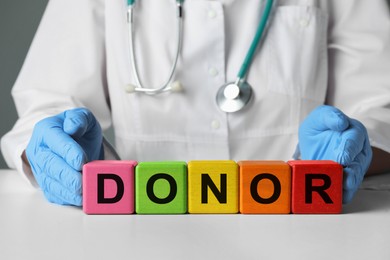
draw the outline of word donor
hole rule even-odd
[[[300,160],[284,162],[280,161],[241,161],[237,162],[228,160],[212,161],[191,161],[187,163],[178,161],[150,162],[122,161],[95,161],[85,164],[83,168],[83,211],[88,214],[210,214],[233,214],[237,213],[248,214],[337,214],[342,212],[342,191],[343,169],[341,165],[332,161],[310,161]]]

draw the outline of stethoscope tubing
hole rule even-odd
[[[249,70],[250,66],[255,55],[255,53],[258,48],[269,23],[271,14],[272,8],[274,4],[274,0],[267,0],[262,15],[254,38],[247,53],[243,63],[238,73],[236,82],[239,82],[241,80],[245,80]]]
[[[236,81],[224,84],[218,91],[216,97],[217,104],[222,111],[227,112],[235,112],[240,110],[246,106],[250,101],[252,96],[252,88],[246,80],[249,72],[250,67],[256,52],[262,43],[271,20],[274,14],[273,10],[277,0],[263,0],[266,4],[262,4],[261,17],[253,39],[243,62],[237,75]],[[168,78],[161,86],[156,88],[146,87],[142,84],[139,74],[138,66],[135,51],[135,28],[133,16],[133,9],[135,4],[135,0],[127,0],[128,4],[127,18],[130,55],[135,82],[135,85],[130,84],[126,86],[126,91],[130,93],[133,92],[140,92],[151,95],[159,94],[164,92],[173,91],[181,91],[181,84],[177,82],[172,82],[181,52],[183,39],[183,9],[182,5],[185,0],[176,0],[177,12],[177,43],[176,54],[172,64]]]
[[[128,26],[128,35],[130,54],[130,59],[132,63],[132,68],[136,83],[136,88],[135,86],[134,91],[147,93],[145,94],[151,94],[151,95],[169,91],[171,90],[170,85],[174,76],[179,58],[181,52],[183,39],[183,15],[182,4],[183,0],[177,0],[176,7],[177,5],[177,30],[176,41],[177,43],[176,54],[171,67],[169,75],[167,79],[161,86],[156,88],[150,87],[145,87],[142,83],[138,71],[138,66],[136,57],[135,52],[135,28],[133,16],[134,0],[132,4],[128,6],[128,16],[127,20]]]

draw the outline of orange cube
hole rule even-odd
[[[266,213],[273,214],[289,214],[291,207],[291,171],[290,167],[286,162],[280,161],[238,161],[240,178],[240,212],[244,214],[262,214]]]

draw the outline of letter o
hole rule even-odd
[[[165,204],[169,203],[176,197],[177,191],[177,184],[174,178],[170,175],[163,173],[159,173],[150,177],[147,183],[146,192],[147,190],[147,195],[152,202],[159,204]],[[155,182],[160,179],[164,179],[168,181],[170,186],[170,192],[166,198],[159,198],[155,195],[154,190],[154,186]]]
[[[263,204],[271,204],[275,202],[280,196],[281,192],[281,185],[279,180],[275,175],[268,173],[263,173],[256,176],[253,179],[251,183],[250,190],[252,198],[257,202]],[[259,195],[257,191],[258,183],[264,179],[268,179],[273,183],[274,187],[274,192],[271,197],[267,198],[263,198]]]

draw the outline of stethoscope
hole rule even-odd
[[[230,82],[220,87],[216,96],[216,102],[219,108],[225,112],[235,112],[240,110],[246,106],[250,101],[252,96],[252,88],[246,80],[251,63],[255,55],[257,49],[260,44],[265,31],[270,20],[271,11],[275,0],[266,0],[262,15],[256,33],[237,76],[237,78],[234,82]],[[183,25],[183,4],[184,0],[176,0],[177,16],[177,39],[176,54],[170,70],[169,76],[165,82],[159,87],[155,88],[145,87],[142,83],[139,76],[134,48],[134,23],[133,14],[135,6],[135,0],[127,0],[128,5],[127,16],[127,20],[129,35],[129,41],[130,57],[132,64],[133,72],[135,80],[135,84],[129,84],[125,86],[127,93],[132,93],[137,92],[152,95],[168,92],[180,92],[183,88],[179,81],[173,81],[173,79],[177,65],[178,60],[182,47]]]

